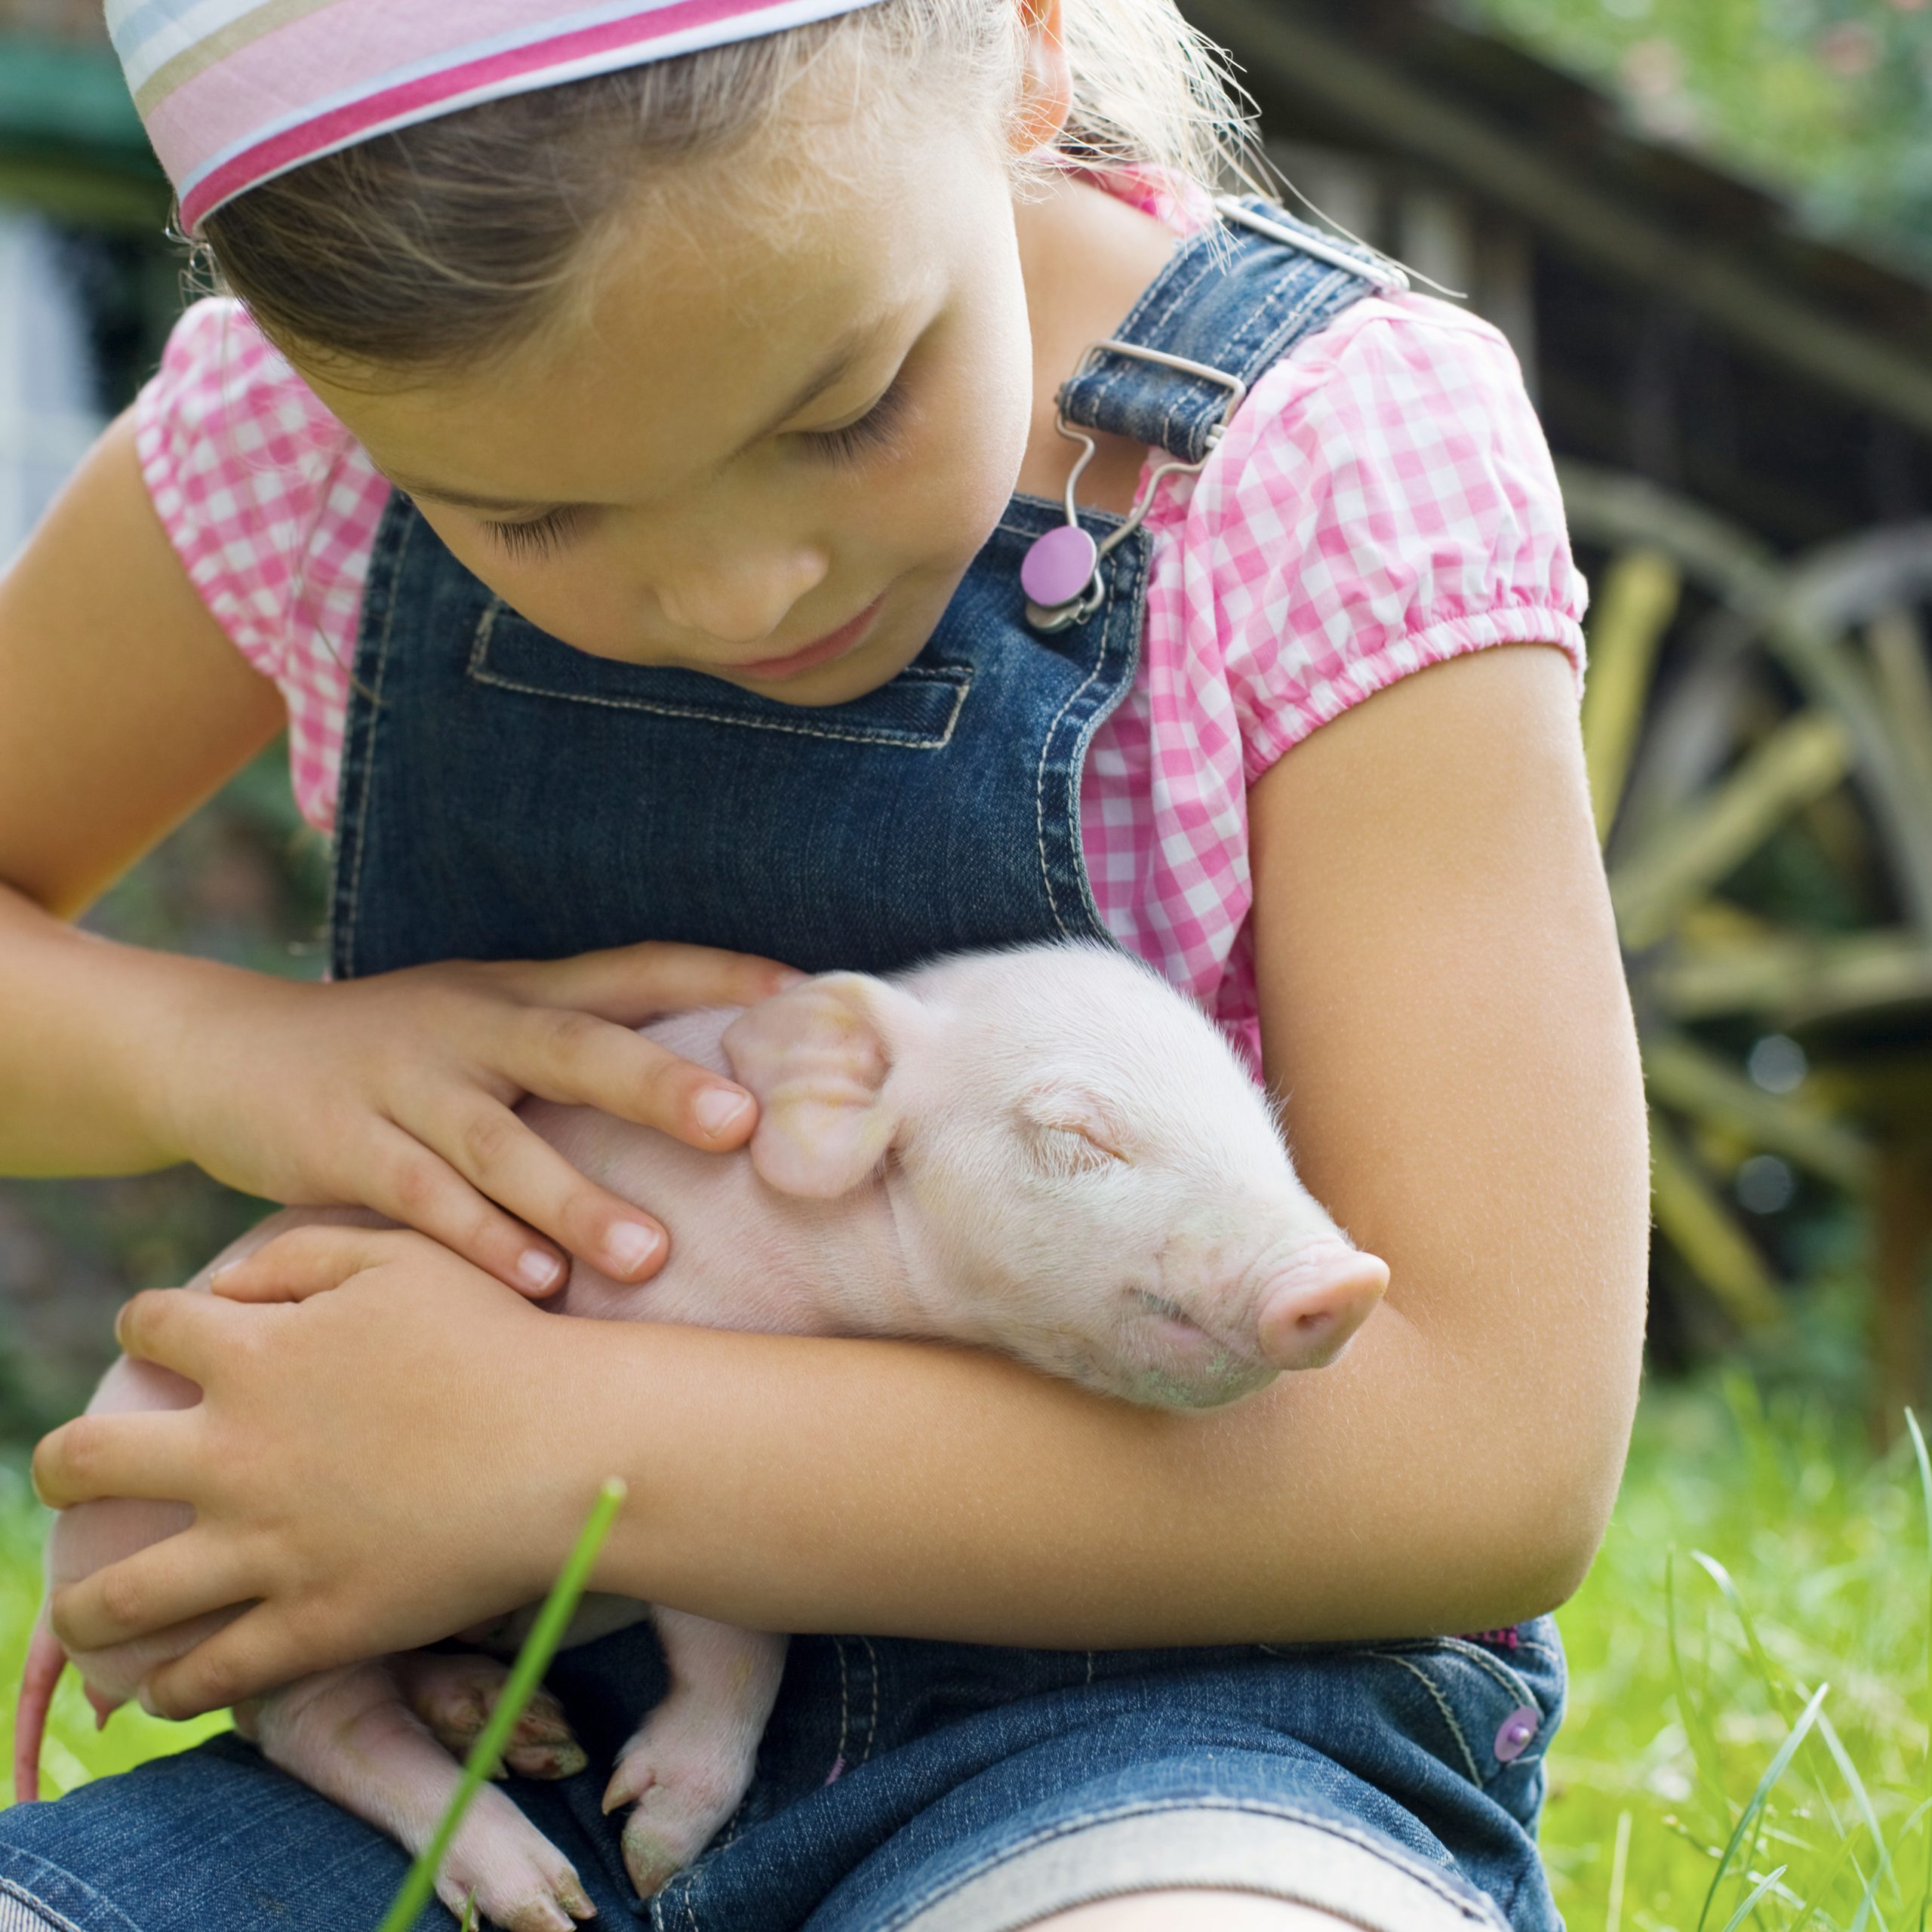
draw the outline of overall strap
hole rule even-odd
[[[1060,412],[1069,423],[1162,448],[1181,464],[1199,465],[1211,450],[1226,419],[1254,380],[1301,340],[1369,294],[1406,290],[1407,277],[1374,252],[1321,234],[1258,196],[1217,201],[1220,219],[1180,245],[1110,342],[1097,344],[1060,394]],[[1192,373],[1159,358],[1176,358],[1217,373],[1222,380]],[[1121,352],[1136,349],[1152,352],[1151,358]]]

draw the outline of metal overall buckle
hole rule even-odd
[[[1106,595],[1100,565],[1144,522],[1159,485],[1171,475],[1198,473],[1208,458],[1192,463],[1170,458],[1147,476],[1124,520],[1099,542],[1079,523],[1075,496],[1078,481],[1098,449],[1096,438],[1068,422],[1063,408],[1056,414],[1057,433],[1084,446],[1068,475],[1064,492],[1065,524],[1041,536],[1029,547],[1020,569],[1027,621],[1035,631],[1051,635],[1087,621],[1097,612]],[[1223,387],[1229,398],[1208,435],[1210,455],[1247,392],[1246,383],[1225,372],[1185,358],[1111,339],[1103,339],[1085,350],[1072,380],[1088,374],[1104,354],[1146,361]]]

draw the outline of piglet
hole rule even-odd
[[[1384,1292],[1386,1267],[1354,1247],[1299,1183],[1266,1103],[1213,1026],[1149,969],[1109,948],[1065,944],[954,957],[889,980],[839,973],[812,979],[749,1010],[689,1013],[648,1029],[674,1051],[737,1078],[758,1097],[761,1119],[746,1152],[718,1157],[592,1110],[526,1103],[523,1117],[588,1175],[667,1219],[673,1244],[666,1268],[643,1287],[617,1282],[580,1262],[554,1307],[573,1315],[804,1334],[931,1338],[992,1347],[1095,1392],[1142,1404],[1204,1410],[1335,1359]],[[478,1730],[530,1614],[463,1635],[485,1654],[408,1654],[319,1673],[254,1701],[237,1716],[269,1759],[417,1851],[429,1838],[457,1781],[455,1758]],[[779,1685],[786,1640],[608,1596],[586,1601],[567,1642],[651,1618],[669,1666],[670,1689],[617,1756],[604,1805],[629,1809],[622,1835],[626,1869],[645,1897],[700,1851],[742,1798]],[[465,1898],[511,1932],[564,1932],[593,1911],[571,1866],[502,1792],[482,1792],[440,1873],[438,1894],[460,1915]],[[181,1506],[114,1499],[65,1512],[48,1544],[49,1588],[58,1587],[186,1526]],[[73,1659],[102,1712],[131,1697],[144,1674],[223,1623],[231,1611],[149,1640]],[[17,1793],[32,1795],[47,1704],[64,1659],[42,1616],[17,1720]],[[525,1714],[508,1758],[525,1775],[569,1776],[586,1761],[547,1696]],[[105,1378],[91,1412],[192,1404],[194,1386],[154,1367],[123,1360]],[[291,1211],[271,1217],[223,1260],[306,1223],[374,1217]]]

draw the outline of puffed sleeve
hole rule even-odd
[[[144,478],[165,532],[208,609],[248,662],[280,686],[289,712],[292,773],[298,802],[312,824],[331,823],[350,663],[375,530],[391,491],[363,451],[235,302],[217,298],[190,306],[173,328],[160,368],[134,403],[137,448]]]
[[[1411,672],[1463,654],[1509,642],[1552,645],[1569,654],[1581,685],[1586,588],[1572,558],[1553,462],[1513,352],[1498,331],[1471,315],[1425,297],[1368,302],[1263,377],[1237,416],[1190,509],[1211,580],[1190,603],[1213,626],[1238,725],[1249,783],[1313,730]]]

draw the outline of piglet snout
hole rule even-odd
[[[1269,1279],[1259,1297],[1258,1347],[1263,1358],[1278,1371],[1297,1371],[1325,1366],[1337,1358],[1382,1297],[1389,1284],[1389,1269],[1380,1259],[1340,1244],[1304,1252]]]

